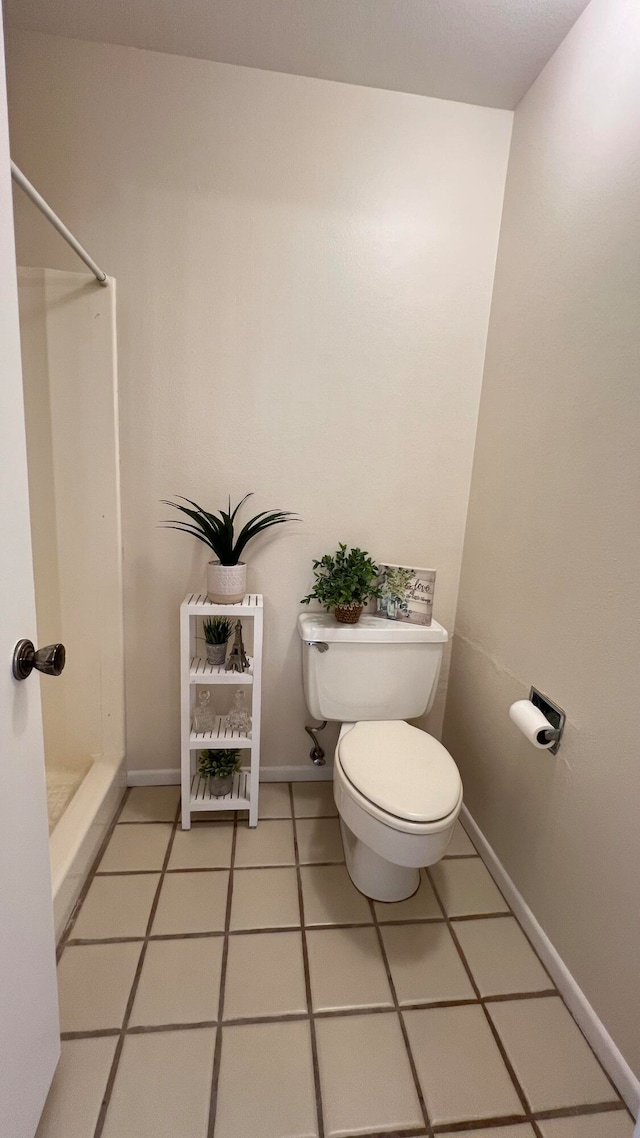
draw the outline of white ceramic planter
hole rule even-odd
[[[223,565],[218,561],[210,561],[207,567],[207,590],[209,601],[220,604],[231,604],[241,602],[246,594],[246,563],[241,562],[236,565],[228,566]]]

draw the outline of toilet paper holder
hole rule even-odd
[[[547,735],[547,741],[554,739],[553,745],[548,749],[551,754],[557,754],[560,744],[566,720],[565,711],[532,685],[529,695],[530,702],[541,711],[548,720],[550,725]]]

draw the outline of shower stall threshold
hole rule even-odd
[[[96,757],[50,836],[50,862],[56,941],[61,936],[94,860],[126,788],[125,755]]]

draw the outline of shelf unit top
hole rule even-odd
[[[191,616],[199,616],[221,615],[226,616],[255,616],[259,610],[263,610],[263,596],[259,594],[246,594],[242,601],[234,604],[217,604],[209,601],[206,593],[190,593],[185,598],[180,609],[186,609]]]

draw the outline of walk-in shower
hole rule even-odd
[[[121,554],[118,451],[115,315],[115,283],[101,289],[87,274],[21,267],[18,274],[33,553],[39,645],[64,642],[67,664],[59,678],[41,677],[53,892],[57,931],[61,931],[125,785]]]

